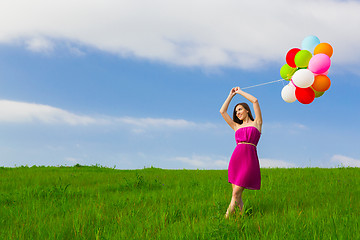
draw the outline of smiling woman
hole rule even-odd
[[[235,206],[238,206],[241,212],[244,213],[244,206],[242,198],[242,194],[245,189],[259,190],[261,183],[260,166],[256,147],[261,135],[262,121],[262,117],[260,107],[257,99],[253,96],[243,91],[238,87],[232,88],[228,96],[220,110],[220,112],[224,119],[235,132],[235,137],[237,145],[230,159],[228,170],[228,180],[232,185],[233,190],[231,202],[225,215],[226,218],[235,211]],[[233,119],[226,113],[231,100],[236,94],[240,94],[248,100],[252,102],[255,112],[255,120],[253,117],[249,107],[246,103],[237,104],[234,109]]]

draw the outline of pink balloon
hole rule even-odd
[[[314,55],[310,60],[309,62],[308,69],[315,74],[321,74],[327,71],[328,71],[329,68],[331,64],[331,61],[329,56],[325,54],[321,53]]]
[[[319,74],[314,74],[314,76],[323,75],[328,75],[329,71],[328,69],[326,72]]]

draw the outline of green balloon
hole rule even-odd
[[[298,70],[295,68],[290,67],[288,64],[284,64],[281,68],[280,70],[280,74],[282,78],[289,81],[294,73]]]
[[[307,50],[301,50],[295,55],[295,59],[294,60],[297,67],[302,68],[307,68],[310,60],[312,57],[312,53]]]
[[[313,90],[315,93],[315,98],[321,97],[325,92],[320,92],[313,89]]]

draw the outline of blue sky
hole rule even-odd
[[[329,75],[332,85],[324,95],[308,105],[284,102],[280,94],[285,82],[280,82],[248,89],[260,102],[264,120],[263,131],[258,148],[261,167],[317,167],[360,166],[359,131],[360,114],[358,110],[360,83],[360,33],[356,30],[360,22],[359,1],[310,1],[306,4],[295,1],[253,1],[152,1],[69,1],[55,1],[50,3],[40,0],[35,3],[28,1],[5,1],[0,12],[0,166],[41,165],[100,165],[122,169],[136,169],[150,166],[173,169],[225,169],[235,145],[233,132],[218,113],[232,86],[245,87],[280,79],[279,70],[285,62],[286,51],[294,47],[301,47],[301,42],[307,35],[317,35],[322,42],[328,42],[335,48]],[[236,95],[229,109],[230,114],[235,103],[247,101]],[[289,13],[289,3],[293,8]]]

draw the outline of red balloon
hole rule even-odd
[[[295,59],[295,55],[302,49],[296,48],[292,48],[294,49],[289,50],[286,55],[286,61],[289,66],[293,68],[296,68],[297,67],[294,60]]]
[[[295,91],[295,94],[296,98],[300,103],[305,104],[310,104],[315,98],[315,92],[310,88],[312,87],[304,88],[299,88],[297,87]]]

